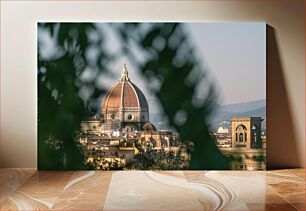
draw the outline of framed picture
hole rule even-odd
[[[71,170],[89,169],[104,170],[198,170],[206,169],[265,170],[266,165],[266,24],[259,22],[216,23],[186,22],[151,23],[147,22],[130,23],[53,23],[41,22],[37,24],[38,34],[38,169]]]

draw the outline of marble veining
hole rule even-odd
[[[169,176],[169,175],[157,172],[145,171],[131,171],[129,172],[116,172],[113,174],[104,209],[107,210],[201,210],[201,206],[195,197],[191,189],[186,188],[188,184],[181,171],[176,171],[172,173],[176,175]]]
[[[1,181],[1,201],[0,206],[1,210],[305,210],[305,169],[293,169],[251,172],[231,171],[113,171],[37,171],[33,169],[1,169],[0,175]]]
[[[37,171],[34,169],[1,169],[0,174],[1,188],[0,203],[1,203],[7,199],[9,197],[25,182]]]
[[[72,176],[71,180],[65,187],[59,196],[58,200],[53,205],[52,209],[59,210],[102,210],[104,205],[108,189],[112,174],[112,172],[102,171],[90,171],[88,172],[85,171],[81,172],[75,172]]]
[[[95,171],[88,171],[88,173],[87,173],[82,176],[76,178],[70,181],[64,188],[64,190],[68,189],[69,188],[75,184],[94,175],[95,173]]]

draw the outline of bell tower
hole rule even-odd
[[[261,122],[264,120],[260,117],[234,117],[231,119],[232,137],[232,147],[237,148],[241,147],[244,148],[251,149],[258,148],[262,148],[261,131]]]

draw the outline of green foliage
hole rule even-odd
[[[92,153],[92,155],[93,161],[87,164],[89,168],[99,170],[123,170],[123,167],[119,162],[117,158],[124,159],[127,157],[123,154],[124,155],[119,155],[118,152],[113,153],[113,155],[106,155],[105,151],[98,149],[97,150],[93,149],[91,153]]]
[[[141,150],[140,153],[135,155],[135,161],[132,169],[143,170],[184,170],[188,169],[188,159],[186,159],[182,156],[180,152],[176,153],[172,151],[158,150],[150,148],[149,148],[145,150]]]
[[[49,31],[57,45],[57,50],[54,54],[47,58],[41,54],[40,43],[38,43],[38,139],[38,169],[82,169],[87,168],[85,164],[85,157],[75,141],[76,132],[79,130],[81,121],[85,118],[95,113],[94,107],[90,107],[90,101],[93,101],[104,92],[95,88],[87,103],[79,95],[80,89],[84,86],[93,86],[85,83],[80,80],[80,76],[84,70],[89,64],[85,54],[86,50],[91,44],[87,38],[87,31],[94,29],[94,24],[62,24],[44,23],[37,26],[39,30]],[[54,139],[58,142],[59,147],[55,147]],[[101,72],[104,67],[100,66]]]
[[[253,156],[253,160],[257,162],[265,162],[265,156],[261,155],[259,156]]]

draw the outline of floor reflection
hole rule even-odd
[[[122,210],[305,210],[305,169],[289,169],[283,170],[246,172],[236,171],[118,171],[114,172],[92,171],[37,171],[33,169],[1,169],[0,177],[2,182],[1,195],[1,210]]]

